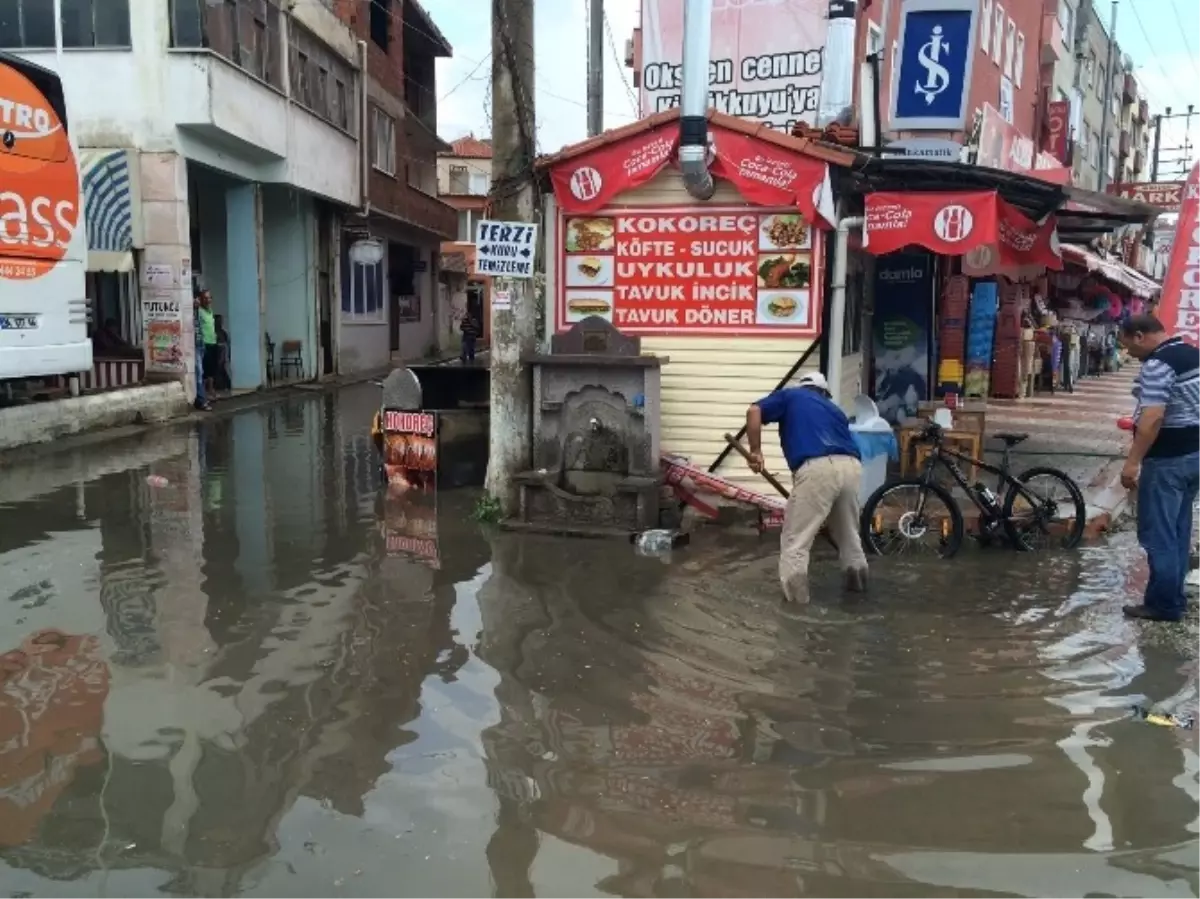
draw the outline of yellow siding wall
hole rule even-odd
[[[736,434],[745,421],[746,406],[773,390],[781,379],[810,346],[810,339],[741,337],[643,337],[642,351],[670,358],[662,370],[662,451],[689,457],[698,467],[707,468],[725,446],[724,433]],[[629,206],[686,205],[696,202],[686,193],[679,173],[668,169],[646,185],[621,195],[616,203]],[[774,493],[771,487],[759,476],[749,471],[741,457],[732,453],[717,473],[758,492]],[[779,446],[776,430],[772,425],[764,432],[763,445],[768,469],[788,486],[790,477]],[[717,192],[709,203],[728,205],[746,203],[743,197],[727,182],[717,181]],[[818,370],[820,352],[814,352],[803,371]]]

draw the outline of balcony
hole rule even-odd
[[[1145,151],[1140,148],[1134,152],[1132,167],[1135,176],[1140,175],[1145,166]]]
[[[1119,156],[1123,158],[1128,157],[1132,148],[1131,133],[1127,130],[1122,130],[1119,135]]]
[[[1122,92],[1121,96],[1123,105],[1134,104],[1138,98],[1137,83],[1132,73],[1128,72],[1124,76],[1122,84]]]
[[[1147,124],[1149,120],[1148,105],[1148,100],[1144,98],[1139,100],[1134,115],[1135,121],[1143,125]]]
[[[225,168],[249,180],[288,184],[350,206],[360,203],[357,141],[332,120],[351,105],[327,108],[317,103],[315,93],[289,101],[282,75],[284,44],[280,26],[280,9],[270,0],[227,0],[223,5],[212,5],[206,0],[171,0],[171,49],[167,58],[163,94],[172,99],[165,106],[169,125],[178,128],[189,157]],[[304,105],[321,106],[322,116]],[[354,127],[353,119],[345,117],[345,126]]]
[[[1064,59],[1068,52],[1068,48],[1064,41],[1064,36],[1062,26],[1055,12],[1043,14],[1041,55],[1040,60],[1042,65],[1052,65]]]

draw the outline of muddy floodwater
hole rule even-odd
[[[384,533],[368,426],[376,391],[367,386],[304,396],[209,421],[51,455],[4,469],[0,487],[0,894],[27,896],[766,896],[1197,896],[1199,732],[1134,721],[1132,705],[1196,714],[1197,654],[1152,641],[1118,612],[1144,585],[1145,569],[1129,535],[1059,556],[971,550],[953,562],[876,562],[868,599],[843,599],[829,558],[818,559],[811,605],[796,610],[779,604],[770,542],[707,530],[667,562],[635,556],[629,545],[496,534],[470,521],[474,492],[443,489],[432,509]]]

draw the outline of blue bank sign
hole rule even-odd
[[[897,72],[892,88],[890,129],[898,131],[932,130],[941,131],[960,131],[964,129],[976,45],[978,0],[904,0],[901,12]]]

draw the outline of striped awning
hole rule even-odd
[[[79,155],[85,206],[84,212],[87,230],[89,250],[104,253],[129,253],[134,247],[134,226],[139,204],[135,203],[129,151],[122,149],[81,149]]]

